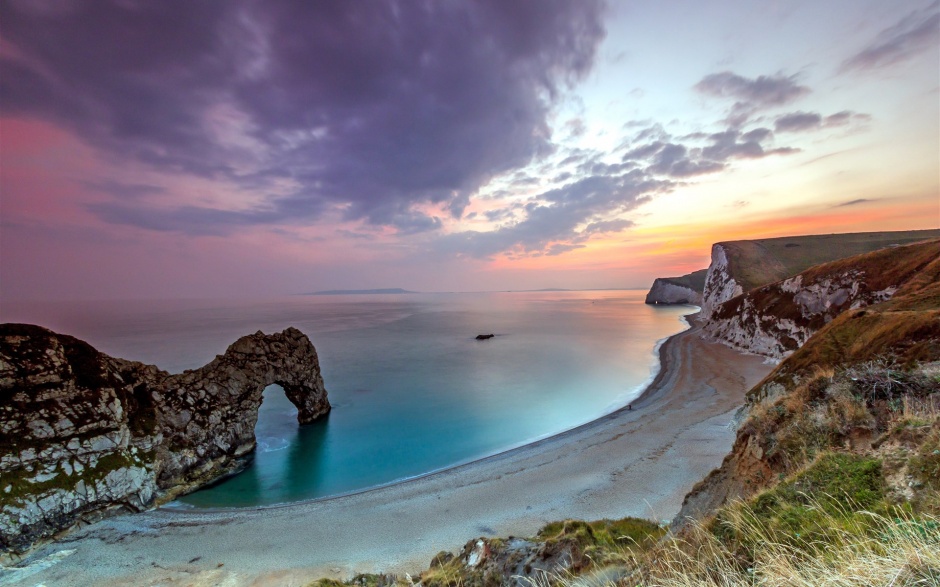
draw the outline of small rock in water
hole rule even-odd
[[[496,335],[492,334],[480,334],[476,336],[476,340],[486,340],[494,337]]]

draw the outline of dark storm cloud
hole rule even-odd
[[[734,126],[741,126],[756,112],[769,108],[788,104],[810,93],[810,88],[798,84],[796,76],[785,76],[780,74],[772,76],[761,76],[752,79],[727,71],[706,75],[694,88],[702,94],[718,98],[727,98],[735,100],[728,117],[728,122]]]
[[[358,1],[354,2],[193,2],[177,0],[148,3],[94,2],[66,4],[67,10],[40,13],[31,2],[2,4],[3,40],[11,49],[1,58],[0,95],[5,115],[38,117],[64,127],[120,161],[128,157],[170,172],[181,171],[275,193],[274,184],[290,182],[295,191],[286,195],[282,188],[251,212],[181,207],[174,210],[141,208],[124,199],[92,209],[106,221],[195,234],[221,232],[244,225],[315,220],[328,207],[342,208],[347,218],[395,226],[406,233],[434,229],[441,220],[411,210],[414,204],[435,202],[459,217],[473,192],[494,175],[521,166],[553,150],[547,118],[550,103],[565,85],[587,73],[603,34],[599,1],[506,2],[491,0],[471,3]]]
[[[841,67],[841,71],[878,69],[898,63],[926,50],[933,50],[935,54],[940,35],[940,2],[936,1],[925,8],[911,12],[891,27],[883,30],[863,49],[845,61]]]

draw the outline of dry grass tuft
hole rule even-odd
[[[824,541],[786,536],[763,524],[747,507],[734,507],[735,514],[724,521],[730,531],[759,546],[753,551],[753,560],[745,561],[703,524],[696,524],[680,539],[671,539],[633,560],[631,569],[618,572],[617,577],[602,582],[603,573],[591,577],[556,574],[531,580],[533,587],[745,587],[829,587],[886,586],[907,587],[940,585],[940,518],[932,516],[915,516],[899,508],[889,517],[861,511],[868,519],[863,528],[842,526],[840,520],[832,519],[834,529]]]

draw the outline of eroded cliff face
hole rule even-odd
[[[729,266],[729,260],[727,252],[721,243],[712,245],[711,259],[702,296],[701,313],[702,318],[706,320],[710,318],[715,309],[721,304],[743,293],[743,288],[730,273]]]
[[[645,299],[645,303],[650,304],[689,304],[700,305],[702,301],[702,294],[688,287],[672,283],[667,279],[661,278],[657,278],[653,284]]]
[[[716,285],[705,293],[712,292],[710,311],[702,333],[739,350],[779,360],[788,356],[803,345],[812,335],[844,311],[863,307],[889,300],[900,288],[940,255],[940,240],[891,248],[816,266],[795,276],[736,296],[716,305],[714,301],[732,293],[738,286],[731,287],[732,279],[722,287],[718,287],[718,278],[723,275],[722,252],[717,253],[718,262],[709,273],[709,284],[714,274]]]
[[[83,520],[93,520],[114,511],[143,509],[200,486],[238,468],[255,446],[254,430],[263,389],[271,384],[280,384],[297,408],[300,423],[310,422],[330,410],[315,349],[303,332],[290,328],[274,335],[255,334],[240,338],[212,362],[199,369],[171,375],[151,365],[109,357],[80,340],[31,325],[0,324],[0,550],[18,552]]]
[[[706,268],[678,277],[665,277],[656,279],[646,297],[645,304],[688,304],[701,305],[704,285],[708,270]]]

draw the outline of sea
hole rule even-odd
[[[1,321],[34,323],[83,339],[107,354],[152,364],[173,373],[203,366],[239,337],[260,330],[269,334],[293,325],[309,336],[316,348],[332,411],[325,419],[300,427],[296,410],[277,385],[266,388],[256,428],[257,450],[247,469],[216,484],[183,497],[169,507],[188,508],[233,508],[263,506],[347,494],[408,479],[484,458],[574,428],[620,408],[634,401],[658,371],[658,344],[688,327],[682,317],[696,310],[691,306],[646,306],[642,290],[516,292],[322,295],[299,295],[268,299],[75,302],[3,302]],[[491,340],[476,340],[476,335],[493,333]]]

